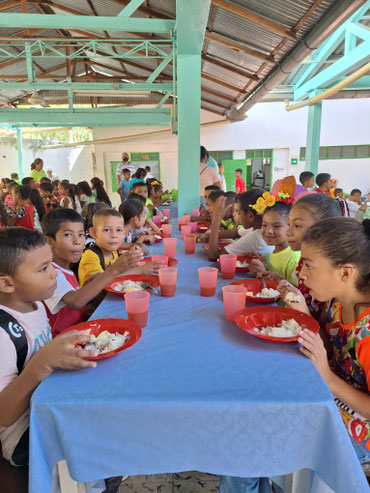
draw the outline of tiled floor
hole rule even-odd
[[[145,476],[133,476],[124,481],[120,488],[120,493],[217,493],[218,489],[219,477],[204,473],[194,471],[192,472],[187,472],[171,474],[164,474]]]

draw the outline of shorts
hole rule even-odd
[[[10,460],[10,464],[16,467],[21,467],[28,466],[29,462],[29,427],[24,433],[21,438],[14,450]]]

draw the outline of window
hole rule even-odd
[[[347,159],[366,158],[370,158],[370,145],[360,145],[356,146],[332,146],[328,147],[324,146],[319,148],[319,160],[336,159]],[[301,146],[300,151],[300,161],[304,161],[306,157],[306,148]]]
[[[223,159],[224,160],[232,160],[233,158],[233,151],[209,151],[210,156],[214,158],[215,159],[217,163],[221,163]]]

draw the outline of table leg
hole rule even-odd
[[[58,462],[58,468],[60,485],[61,493],[86,493],[85,483],[79,483],[75,481],[70,477],[67,465],[65,460]]]

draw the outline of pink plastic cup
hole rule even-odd
[[[196,239],[197,239],[196,235],[188,234],[184,236],[185,253],[187,254],[191,254],[195,253]]]
[[[170,238],[172,233],[172,225],[170,224],[163,224],[162,226],[162,230],[163,238]]]
[[[182,239],[184,240],[184,236],[187,235],[189,235],[191,232],[191,225],[190,227],[187,223],[186,225],[181,226]]]
[[[177,239],[175,238],[165,238],[164,241],[163,239],[165,255],[169,258],[174,258],[176,254],[176,249]]]
[[[191,221],[190,220],[191,216],[188,214],[183,214],[183,219],[187,221],[186,222],[185,224],[186,224]]]
[[[133,291],[125,294],[124,296],[126,308],[128,319],[134,322],[141,327],[146,327],[148,319],[149,300],[150,294],[146,291]]]
[[[159,216],[155,215],[157,216],[153,216],[152,219],[155,225],[159,226],[161,224],[162,220],[161,216],[157,215]]]
[[[168,256],[158,255],[156,256],[152,256],[152,261],[156,261],[156,262],[160,263],[160,264],[161,269],[163,265],[163,267],[168,267]]]
[[[181,218],[178,219],[178,226],[180,231],[182,226],[187,224],[188,221],[185,220],[187,219]]]
[[[222,288],[224,305],[225,316],[228,321],[235,322],[235,317],[238,312],[242,310],[245,306],[247,289],[241,285],[229,285]]]
[[[233,278],[235,274],[236,266],[237,256],[229,254],[223,254],[221,255],[220,256],[220,262],[222,278],[227,279],[231,279]]]
[[[163,211],[163,215],[168,218],[170,217],[170,209],[168,208],[164,208]]]
[[[159,277],[159,281],[161,290],[161,296],[167,297],[171,297],[175,295],[176,291],[177,275],[177,268],[166,268],[160,269],[158,273]]]
[[[197,232],[198,226],[197,222],[189,222],[188,225],[190,225],[191,229],[191,233],[193,233]]]
[[[200,214],[200,213],[199,209],[192,209],[192,216],[199,216]]]
[[[203,268],[198,268],[198,272],[200,289],[201,296],[209,297],[214,296],[216,290],[218,270],[217,268],[209,267],[201,267]]]

